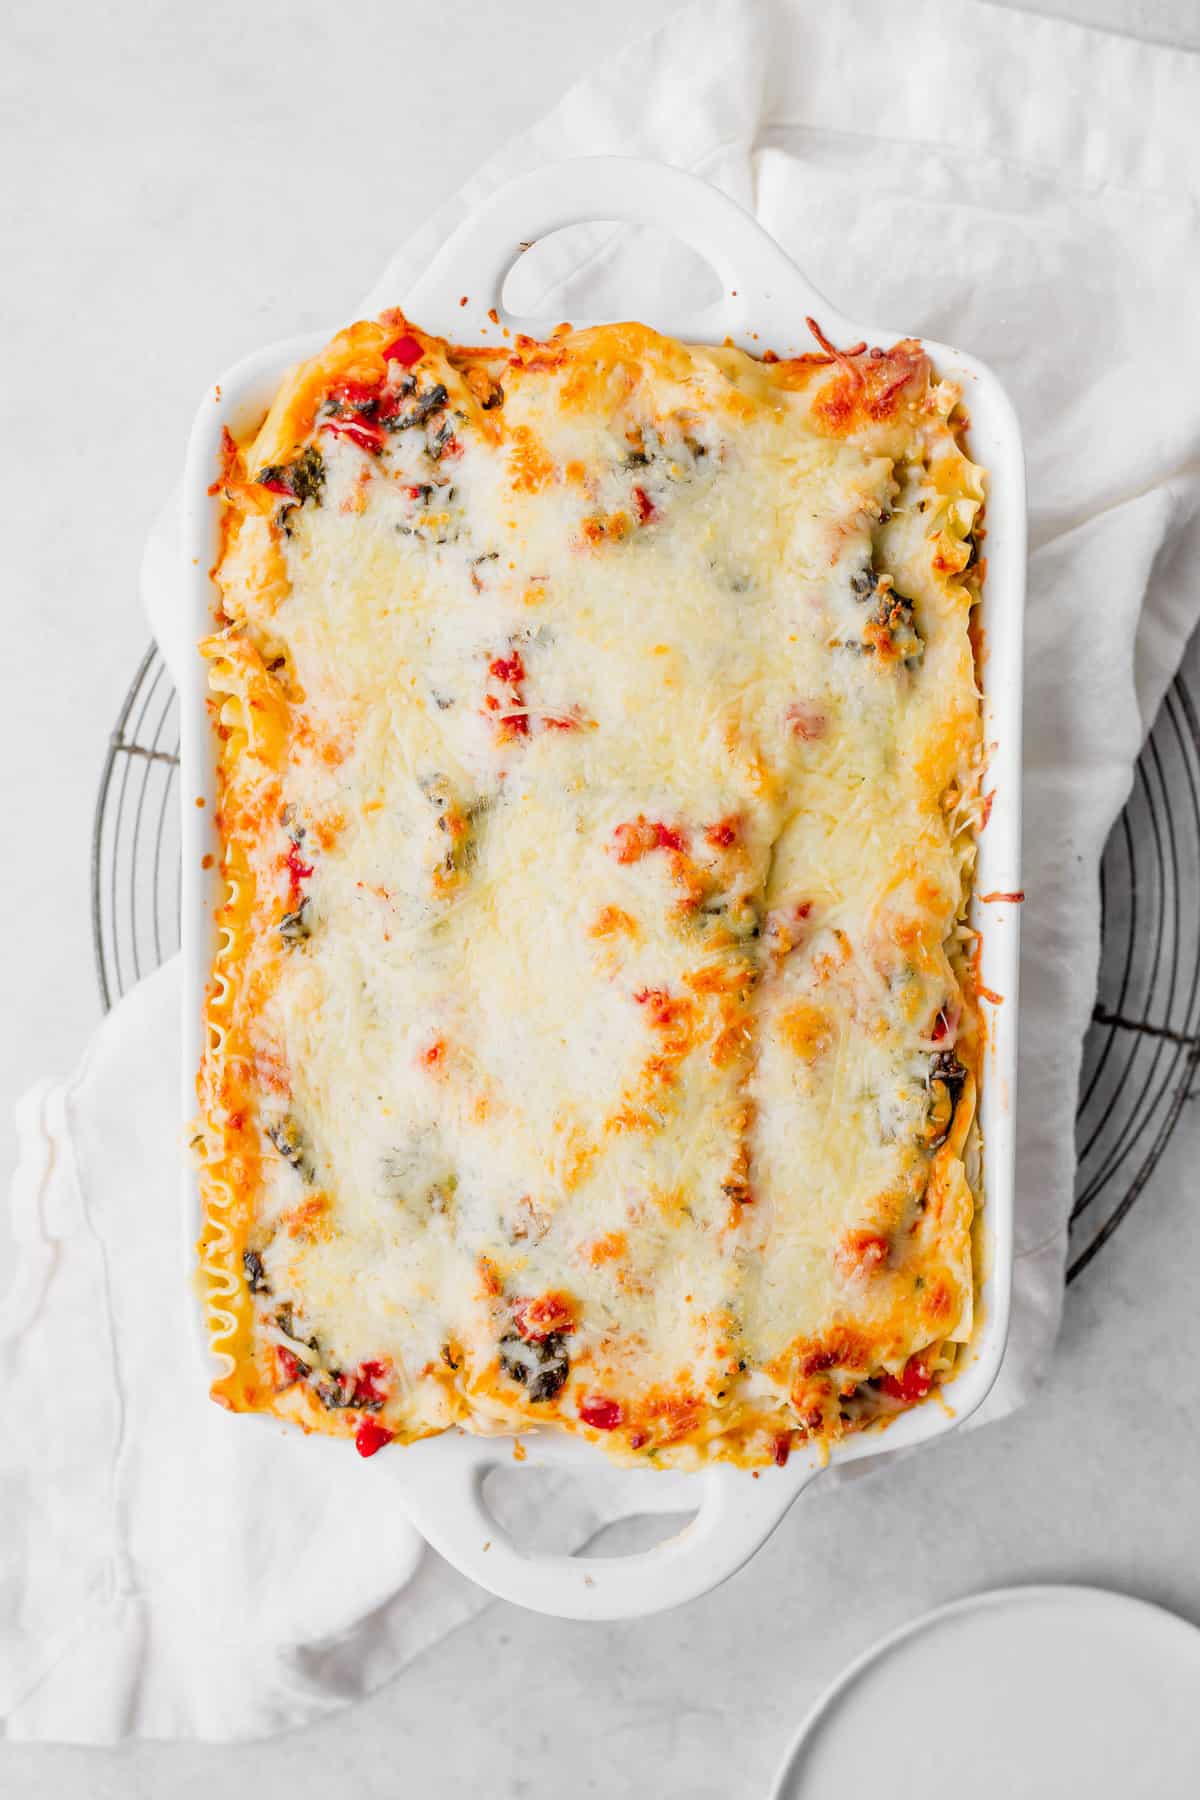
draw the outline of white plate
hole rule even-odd
[[[986,1592],[930,1613],[877,1644],[847,1670],[811,1711],[772,1791],[771,1800],[853,1800],[873,1793],[894,1800],[1135,1800],[1196,1800],[1200,1793],[1200,1631],[1170,1612],[1137,1599],[1089,1587],[1032,1586]]]

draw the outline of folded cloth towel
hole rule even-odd
[[[985,1417],[1019,1405],[1046,1364],[1060,1316],[1080,1046],[1094,995],[1099,929],[1097,866],[1143,739],[1200,609],[1199,346],[1181,329],[1200,287],[1193,131],[1200,100],[1198,60],[972,2],[846,0],[836,9],[793,0],[704,0],[571,93],[545,121],[486,166],[395,258],[361,311],[398,301],[453,225],[496,184],[544,160],[600,152],[655,155],[705,174],[748,205],[844,311],[962,345],[989,360],[1011,389],[1027,436],[1032,514],[1027,666],[1026,853],[1016,1300],[1009,1356]],[[20,1106],[21,1160],[13,1191],[14,1231],[24,1254],[0,1319],[8,1429],[0,1446],[0,1702],[10,1735],[105,1742],[126,1735],[238,1738],[301,1723],[366,1692],[486,1600],[422,1547],[400,1515],[384,1457],[366,1466],[335,1445],[226,1415],[205,1400],[188,1338],[186,1246],[178,1223],[178,972],[170,966],[138,988],[104,1024],[72,1082],[37,1087]],[[593,227],[540,246],[518,266],[519,309],[564,317],[653,311],[695,268],[644,234]],[[562,1540],[576,1543],[630,1505],[620,1472],[562,1496]],[[159,531],[146,558],[153,617],[173,655],[170,533]],[[655,1505],[678,1507],[680,1490],[666,1477]]]
[[[231,1738],[265,1734],[336,1707],[376,1685],[423,1647],[484,1606],[489,1598],[430,1552],[404,1516],[384,1458],[365,1464],[341,1444],[231,1415],[208,1400],[189,1312],[189,1248],[179,1206],[179,971],[177,958],[133,990],[102,1025],[70,1083],[36,1087],[18,1109],[22,1159],[12,1198],[14,1235],[23,1248],[20,1279],[0,1313],[0,1365],[7,1383],[9,1428],[0,1447],[0,1591],[17,1603],[0,1616],[0,1701],[12,1736],[106,1742],[126,1734]],[[554,1484],[559,1542],[570,1547],[627,1509],[613,1482],[587,1486]]]

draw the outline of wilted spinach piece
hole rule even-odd
[[[536,1403],[550,1400],[560,1391],[566,1382],[570,1366],[564,1333],[553,1332],[540,1340],[530,1341],[514,1333],[506,1334],[499,1343],[499,1360],[504,1372],[526,1389],[529,1400]]]
[[[252,1295],[269,1294],[271,1290],[265,1276],[261,1255],[258,1251],[251,1249],[244,1249],[242,1255],[243,1267],[249,1290]]]
[[[322,454],[315,445],[310,445],[290,463],[269,465],[259,471],[256,480],[260,485],[284,484],[299,505],[310,500],[319,505],[326,474]]]
[[[267,1127],[267,1135],[281,1157],[307,1181],[313,1180],[314,1168],[307,1140],[302,1129],[293,1116],[289,1115]]]
[[[928,1145],[931,1150],[936,1150],[948,1139],[958,1102],[967,1078],[967,1071],[952,1051],[944,1050],[935,1053],[931,1060],[929,1076]]]
[[[868,630],[876,645],[885,653],[889,653],[906,662],[913,662],[923,654],[924,642],[915,624],[913,601],[895,591],[880,592],[868,622]]]
[[[388,432],[398,432],[423,424],[430,416],[448,403],[448,392],[444,385],[439,383],[418,396],[409,407],[379,421]]]
[[[306,896],[297,910],[283,914],[278,927],[281,938],[289,945],[293,945],[310,937],[312,929],[310,898]]]

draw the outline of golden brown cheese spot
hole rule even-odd
[[[869,422],[884,422],[897,413],[907,396],[928,379],[929,364],[916,341],[905,341],[886,353],[866,353],[855,358],[822,388],[813,405],[814,422],[835,435],[858,429]]]
[[[509,435],[509,462],[512,488],[518,493],[531,494],[540,492],[556,480],[556,470],[554,462],[530,426],[520,424],[511,428]]]
[[[619,907],[608,905],[599,912],[589,929],[591,936],[603,939],[621,934],[635,940],[639,935],[639,929],[636,921],[631,914]]]
[[[607,514],[595,514],[584,517],[580,529],[584,544],[593,546],[620,541],[628,537],[632,528],[632,523],[628,514],[621,509]]]
[[[835,1258],[839,1272],[848,1279],[861,1279],[884,1267],[889,1259],[891,1247],[888,1239],[880,1233],[861,1228],[856,1228],[844,1233],[835,1250]]]
[[[624,1232],[609,1232],[587,1244],[585,1252],[588,1261],[595,1267],[618,1261],[624,1258],[628,1251],[628,1241]]]
[[[312,1195],[285,1215],[285,1224],[288,1235],[294,1238],[312,1238],[329,1235],[333,1229],[330,1198],[327,1194],[319,1192]]]
[[[836,1029],[826,1009],[812,1003],[799,1003],[785,1010],[779,1021],[779,1029],[790,1050],[801,1060],[811,1062],[827,1053],[836,1041]]]

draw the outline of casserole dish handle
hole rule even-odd
[[[520,1547],[488,1508],[482,1484],[490,1469],[513,1468],[513,1439],[448,1434],[406,1447],[398,1458],[404,1508],[421,1534],[457,1568],[495,1596],[551,1616],[596,1620],[631,1618],[666,1610],[712,1589],[736,1572],[759,1548],[821,1465],[795,1457],[787,1467],[762,1469],[757,1475],[722,1464],[694,1476],[696,1512],[680,1531],[649,1548],[624,1555],[548,1554]],[[574,1469],[585,1479],[594,1446],[534,1433],[521,1439],[526,1464]]]
[[[496,189],[458,228],[412,287],[387,270],[368,298],[368,312],[402,301],[406,311],[425,328],[462,342],[504,344],[516,333],[542,337],[557,321],[552,317],[520,317],[504,308],[504,282],[520,255],[541,237],[589,221],[610,221],[654,227],[688,244],[711,265],[721,282],[721,297],[709,306],[675,316],[656,314],[658,328],[684,340],[719,343],[727,336],[750,340],[749,321],[790,341],[805,337],[804,313],[815,315],[834,338],[849,326],[756,220],[725,193],[683,169],[638,158],[588,157],[540,167]]]

